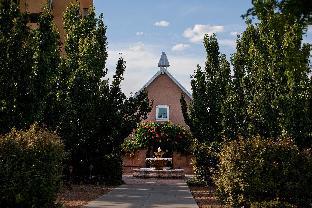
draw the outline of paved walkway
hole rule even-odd
[[[108,194],[104,195],[96,200],[91,202],[84,207],[93,208],[160,208],[198,208],[198,207],[189,190],[189,189],[184,180],[172,180],[150,179],[137,179],[130,176],[124,176],[124,180],[126,184],[116,188]]]

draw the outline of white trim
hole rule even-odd
[[[145,84],[135,95],[135,96],[140,92],[142,91],[150,85],[159,75],[163,74],[167,74],[170,79],[187,95],[190,99],[192,99],[192,95],[175,79],[165,68],[161,68],[161,70],[160,70]]]
[[[156,114],[155,118],[156,116],[156,121],[169,121],[170,115],[170,109],[168,105],[157,105],[156,108]],[[159,118],[158,116],[160,107],[161,108],[165,108],[167,111],[167,118]]]

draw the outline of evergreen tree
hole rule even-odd
[[[224,134],[226,138],[230,139],[234,139],[240,136],[246,137],[248,136],[250,120],[248,116],[247,109],[251,97],[254,93],[251,87],[251,79],[250,74],[246,71],[250,71],[253,64],[252,59],[245,58],[245,54],[249,52],[248,51],[251,44],[253,44],[253,39],[257,38],[255,31],[255,29],[252,25],[248,27],[244,33],[244,35],[237,40],[237,49],[236,53],[232,56],[231,60],[233,65],[233,70],[234,74],[228,85],[227,95],[224,101],[223,110],[223,122]]]
[[[80,9],[78,4],[71,4],[68,8],[64,15],[64,28],[67,38],[65,41],[65,50],[66,54],[63,59],[60,88],[61,93],[62,111],[62,116],[60,119],[59,130],[67,148],[73,155],[77,161],[87,158],[92,140],[95,136],[96,122],[98,112],[97,111],[100,83],[105,74],[105,65],[107,56],[106,47],[106,39],[105,35],[106,29],[103,24],[101,19],[95,18],[95,14],[93,9],[89,10],[88,16],[83,17],[79,14]]]
[[[65,142],[67,148],[71,153],[71,163],[78,169],[76,173],[80,175],[87,175],[90,167],[94,167],[96,174],[104,176],[105,180],[116,181],[121,180],[122,167],[120,146],[123,142],[124,138],[127,137],[140,121],[145,118],[150,109],[147,94],[143,92],[135,97],[127,98],[121,90],[120,85],[123,79],[123,75],[125,68],[125,64],[122,58],[117,62],[116,72],[110,85],[108,78],[105,78],[106,72],[105,67],[107,56],[106,28],[101,17],[97,20],[93,9],[89,10],[88,16],[83,17],[79,15],[79,5],[73,3],[68,9],[64,15],[66,37],[65,48],[66,55],[63,60],[61,76],[60,89],[62,99],[62,115],[59,126],[59,131]],[[111,170],[107,168],[114,165]]]
[[[230,66],[224,54],[220,54],[217,40],[215,35],[210,36],[206,35],[204,39],[204,43],[207,54],[204,72],[198,65],[191,82],[193,98],[188,111],[186,107],[185,101],[181,100],[182,107],[185,120],[190,127],[193,134],[198,140],[200,142],[207,142],[222,141],[222,129],[223,131],[222,122],[223,117],[222,114],[222,103],[226,96],[227,86],[230,80]]]
[[[230,78],[230,66],[224,54],[220,54],[217,40],[215,35],[210,36],[206,35],[204,39],[204,44],[206,49],[207,55],[205,66],[205,70],[202,70],[200,66],[197,67],[191,82],[193,98],[188,108],[184,97],[181,97],[181,106],[185,121],[189,127],[195,139],[194,151],[194,155],[196,159],[195,168],[195,172],[198,179],[203,180],[207,182],[211,182],[211,175],[217,163],[216,154],[215,154],[223,137],[223,108],[223,103],[228,93]]]
[[[263,3],[262,1],[254,1],[253,14],[257,16],[259,23],[255,26],[247,18],[247,29],[238,40],[238,47],[233,59],[234,72],[236,77],[240,77],[241,82],[240,86],[244,89],[244,96],[247,112],[246,121],[249,135],[254,135],[258,134],[265,137],[276,137],[279,135],[287,135],[295,138],[299,145],[308,142],[307,133],[311,127],[308,125],[307,91],[308,87],[309,59],[310,45],[306,44],[302,44],[302,38],[306,24],[291,13],[282,13],[279,9],[275,1]]]
[[[60,60],[59,47],[59,38],[53,24],[53,17],[46,8],[40,16],[37,29],[32,30],[27,27],[28,15],[20,13],[18,6],[11,1],[2,1],[0,4],[0,15],[1,27],[0,25],[1,57],[1,88],[0,92],[1,106],[0,115],[1,134],[15,127],[19,129],[27,127],[34,122],[44,123],[49,126],[56,121],[55,116],[54,106],[57,94],[55,90],[57,87],[59,60]]]
[[[59,76],[60,54],[60,50],[59,35],[53,23],[53,16],[47,8],[45,7],[38,20],[38,28],[32,32],[33,40],[32,38],[33,52],[33,65],[32,63],[34,90],[34,101],[35,121],[39,123],[43,123],[50,128],[55,128],[57,124],[58,116],[59,118],[58,105],[58,97],[57,99],[58,92]]]
[[[252,1],[253,5],[253,8],[251,8],[247,11],[245,15],[242,15],[242,17],[254,16],[258,16],[257,10],[265,10],[265,8],[269,7],[273,7],[280,13],[285,14],[290,17],[297,20],[300,24],[305,24],[303,25],[311,24],[312,22],[312,2],[309,0],[254,0]]]
[[[27,25],[27,19],[26,15],[21,14],[16,4],[11,1],[0,1],[0,133],[8,132],[12,127],[23,128],[29,125],[34,121],[33,90],[33,84],[32,79],[34,75],[32,68],[32,55],[33,53],[30,42],[30,31]]]

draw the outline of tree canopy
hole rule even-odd
[[[70,4],[64,15],[64,28],[66,36],[64,44],[64,54],[60,53],[60,44],[59,35],[53,22],[53,16],[47,8],[43,10],[34,29],[28,28],[28,14],[21,13],[16,5],[11,1],[0,1],[0,8],[0,129],[0,133],[6,133],[12,128],[25,129],[35,122],[57,132],[61,137],[69,154],[67,165],[74,166],[75,173],[82,176],[88,175],[89,167],[93,166],[96,174],[104,175],[106,180],[112,179],[121,180],[121,144],[141,120],[145,118],[150,110],[150,104],[145,90],[132,97],[127,97],[120,88],[126,66],[123,57],[119,59],[116,68],[116,72],[111,82],[106,76],[107,47],[106,28],[104,24],[102,15],[97,19],[93,8],[89,9],[88,15],[81,16],[79,4]],[[115,161],[115,172],[107,172],[107,167],[111,161]]]

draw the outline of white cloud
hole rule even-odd
[[[138,36],[141,36],[145,34],[142,32],[136,32],[137,37]]]
[[[229,33],[233,36],[236,36],[240,34],[239,32],[233,31]]]
[[[205,34],[211,35],[214,33],[223,32],[224,30],[224,26],[218,25],[207,25],[197,24],[192,27],[194,28],[188,28],[184,31],[183,36],[189,39],[189,41],[195,43],[202,42]]]
[[[218,42],[220,45],[233,47],[234,49],[236,46],[236,41],[232,39],[221,39],[219,40],[218,41]]]
[[[155,21],[154,26],[161,27],[167,27],[171,24],[167,21],[164,20],[160,21],[156,22]]]
[[[121,86],[126,95],[130,95],[131,92],[134,93],[138,91],[151,77],[155,73],[156,73],[158,69],[157,65],[160,55],[159,53],[158,57],[150,51],[146,50],[146,46],[141,42],[132,44],[126,48],[118,48],[112,49],[108,51],[108,61],[107,66],[109,70],[108,72],[108,76],[111,80],[115,72],[116,64],[120,56],[123,57],[126,62],[126,68],[124,76],[124,80]],[[119,53],[121,51],[122,55]]]
[[[179,43],[179,44],[174,45],[171,50],[174,51],[182,51],[190,47],[190,45],[188,44]]]
[[[205,57],[191,57],[180,55],[176,56],[169,56],[168,58],[170,63],[170,67],[168,69],[169,71],[182,85],[184,87],[191,93],[191,80],[190,76],[194,74],[194,70],[196,69],[198,64],[202,66],[204,66],[205,61]]]
[[[141,52],[145,50],[145,45],[141,42],[137,42],[139,43],[136,43],[133,45],[129,47],[129,51],[137,52]]]

